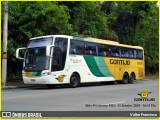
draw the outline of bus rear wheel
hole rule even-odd
[[[123,75],[122,83],[124,84],[128,84],[129,78],[129,76],[127,72],[126,71]]]
[[[128,81],[130,84],[134,83],[135,78],[135,74],[133,73],[132,72],[129,78],[129,81]]]
[[[80,84],[80,80],[79,76],[75,73],[73,73],[70,78],[70,82],[69,86],[73,88],[75,88]]]

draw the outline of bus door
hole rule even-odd
[[[57,37],[55,38],[54,47],[55,45],[53,52],[53,56],[52,60],[51,71],[62,71],[64,69],[66,61],[67,52],[68,44],[68,40],[67,38]]]

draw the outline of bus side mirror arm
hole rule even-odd
[[[46,56],[48,56],[52,57],[51,54],[50,50],[52,46],[53,47],[55,46],[53,45],[48,45],[46,48]]]
[[[19,59],[23,60],[25,58],[19,57],[19,51],[22,50],[27,49],[25,48],[18,48],[16,51],[16,58]]]

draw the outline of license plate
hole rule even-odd
[[[35,79],[31,79],[31,82],[35,82],[36,80]]]

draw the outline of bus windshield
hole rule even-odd
[[[25,59],[25,65],[24,70],[27,71],[38,71],[42,70],[49,69],[49,56],[46,56],[46,47],[41,47],[39,48],[31,48],[26,50]]]
[[[30,41],[27,47],[26,54],[25,52],[24,70],[27,71],[39,71],[49,69],[49,56],[46,56],[46,47],[47,45],[51,45],[52,43],[53,37],[48,37],[46,38],[38,38]]]
[[[49,38],[40,38],[33,40],[31,40],[27,47],[28,48],[42,47],[45,46],[53,44],[52,43],[52,37],[47,37]]]

